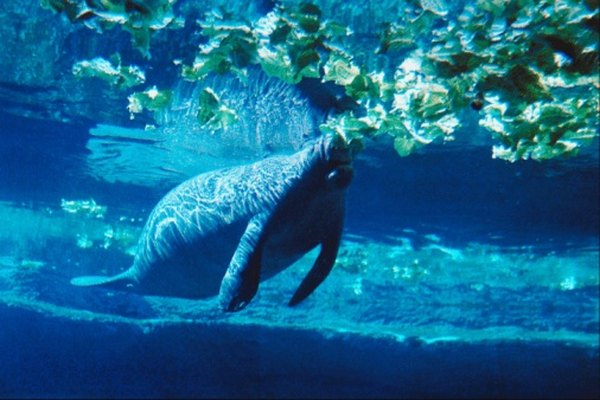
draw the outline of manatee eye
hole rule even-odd
[[[353,175],[353,171],[352,167],[348,164],[336,165],[327,176],[327,181],[334,186],[339,188],[343,188],[347,187],[350,183],[352,179]]]

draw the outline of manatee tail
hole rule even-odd
[[[84,276],[78,277],[71,279],[70,283],[75,286],[85,287],[94,286],[102,286],[111,284],[125,280],[129,280],[131,279],[127,271],[122,273],[114,276]]]

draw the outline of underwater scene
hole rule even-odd
[[[598,398],[600,394],[600,252],[599,61],[600,3],[596,0],[321,0],[305,1],[83,0],[13,0],[0,2],[0,398]]]

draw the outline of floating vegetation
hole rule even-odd
[[[89,216],[94,218],[103,219],[108,207],[99,205],[93,199],[87,200],[71,200],[61,199],[61,207],[65,212],[73,214],[77,214]]]
[[[153,32],[166,28],[177,29],[183,27],[183,20],[174,17],[172,8],[176,0],[40,0],[42,7],[61,13],[65,13],[71,22],[78,22],[91,29],[101,32],[119,26],[131,34],[133,44],[145,57],[150,58],[150,40]]]
[[[141,113],[144,109],[155,112],[163,110],[170,105],[172,97],[172,91],[168,90],[159,90],[154,86],[142,92],[135,92],[128,97],[129,104],[128,105],[128,110],[133,118],[135,114]]]
[[[322,21],[320,8],[314,4],[306,2],[298,5],[292,3],[276,6],[274,10],[256,22],[255,29],[258,40],[258,56],[260,65],[267,74],[277,77],[289,83],[298,83],[304,78],[320,78],[324,56],[332,50],[330,40],[336,37],[349,35],[350,31],[338,24]]]
[[[223,104],[219,96],[210,88],[204,88],[199,95],[199,103],[197,117],[201,124],[202,125],[206,125],[214,129],[226,129],[235,123],[238,119],[236,112],[232,109]]]
[[[89,60],[83,60],[74,64],[72,70],[73,74],[79,78],[88,77],[95,77],[106,81],[119,89],[127,88],[139,85],[145,82],[145,72],[138,67],[133,65],[129,66],[122,66],[120,55],[116,54],[108,60],[100,57]]]
[[[428,11],[434,14],[442,17],[448,15],[448,7],[445,0],[420,0],[419,3],[421,7],[424,11]]]
[[[288,6],[276,5],[273,11],[254,22],[240,20],[221,9],[216,9],[208,13],[203,21],[198,22],[203,34],[210,40],[201,46],[192,65],[182,67],[182,77],[192,80],[202,80],[211,72],[220,74],[232,72],[242,76],[246,75],[245,67],[259,64],[268,75],[276,77],[288,83],[296,84],[306,77],[319,78],[322,59],[321,53],[329,50],[326,40],[336,36],[349,34],[348,30],[335,23],[322,23],[320,10],[316,5],[308,3]]]
[[[269,75],[291,84],[310,78],[339,86],[351,101],[331,114],[321,126],[322,131],[336,133],[348,141],[361,141],[383,135],[388,136],[399,155],[405,156],[430,143],[451,141],[461,133],[465,116],[478,118],[480,127],[495,139],[492,156],[513,162],[524,159],[542,160],[573,155],[598,139],[598,91],[600,87],[598,73],[597,23],[600,13],[598,3],[570,0],[477,1],[473,4],[451,5],[443,0],[420,0],[405,3],[403,13],[382,17],[373,49],[365,52],[365,45],[352,39],[353,27],[326,19],[318,3],[280,1],[266,15],[250,20],[221,8],[215,8],[198,21],[199,33],[206,38],[190,64],[181,63],[181,76],[187,80],[203,82],[210,74],[234,73],[243,81],[248,75],[248,68],[258,66]],[[141,18],[141,31],[176,25],[171,9],[175,1],[97,2],[42,0],[44,6],[66,13],[72,21],[93,19],[122,25],[129,30],[132,19]],[[201,94],[198,124],[226,127],[236,121],[236,115],[208,86]],[[153,88],[130,96],[130,113],[162,109],[169,101],[169,95]],[[160,26],[151,24],[159,15],[163,22]]]
[[[598,17],[598,5],[588,8],[581,2],[564,0],[533,2],[479,2],[474,6],[465,6],[461,14],[452,25],[453,29],[436,31],[438,44],[434,46],[429,56],[435,66],[434,73],[443,74],[460,72],[460,76],[467,79],[471,93],[483,94],[480,125],[489,130],[501,143],[493,147],[493,156],[511,161],[530,158],[540,160],[576,154],[581,147],[590,144],[597,136],[598,91],[597,58],[594,62],[596,66],[587,71],[577,66],[576,60],[581,59],[581,54],[597,51],[597,34],[589,23]],[[445,60],[438,56],[442,47],[446,52]],[[559,90],[568,85],[573,91]]]
[[[469,107],[481,111],[480,125],[491,132],[500,143],[493,147],[493,156],[511,161],[528,158],[541,160],[577,154],[578,150],[598,139],[598,84],[597,35],[591,27],[593,20],[598,18],[598,6],[591,10],[573,1],[551,2],[492,3],[480,2],[481,7],[465,6],[456,19],[446,15],[438,2],[421,2],[422,8],[431,12],[430,17],[418,20],[418,30],[435,20],[437,25],[430,43],[421,42],[415,25],[405,23],[410,17],[402,17],[405,24],[385,24],[378,53],[416,48],[411,51],[397,69],[392,82],[394,90],[391,104],[387,101],[385,79],[368,81],[381,89],[366,91],[358,111],[354,110],[325,123],[325,129],[337,131],[347,137],[371,137],[385,133],[392,135],[394,147],[400,155],[408,155],[421,146],[440,140],[450,141],[461,126],[460,113]],[[333,80],[349,88],[348,80]],[[582,68],[584,58],[592,68]],[[367,124],[365,116],[373,117]],[[568,87],[574,91],[560,90]]]
[[[188,80],[202,80],[212,73],[223,74],[227,72],[233,72],[243,76],[247,75],[244,68],[255,63],[256,45],[256,39],[249,24],[245,22],[234,20],[232,15],[225,13],[220,10],[214,10],[205,16],[204,20],[199,22],[203,35],[209,38],[208,42],[200,46],[192,65],[182,65],[182,76]]]
[[[484,109],[487,118],[480,120],[480,124],[493,132],[502,144],[493,146],[493,157],[514,161],[531,158],[537,160],[548,159],[576,152],[582,143],[591,143],[597,135],[596,127],[592,123],[597,114],[598,105],[595,101],[576,100],[560,103],[553,102],[547,103],[539,101],[529,105],[519,114],[515,116],[509,116],[507,107],[496,98],[488,98],[488,104]]]

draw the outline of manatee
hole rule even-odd
[[[320,251],[312,267],[297,289],[289,302],[290,306],[296,305],[310,295],[325,279],[334,265],[340,243],[345,213],[345,192],[352,179],[353,150],[338,135],[323,135],[309,143],[297,153],[287,156],[275,156],[247,165],[218,170],[201,174],[181,183],[162,198],[152,211],[142,231],[133,264],[129,269],[115,276],[85,276],[72,279],[71,284],[78,286],[108,285],[127,289],[143,294],[200,299],[218,295],[221,308],[229,312],[243,309],[257,293],[259,281],[269,278],[288,267],[310,250],[320,244]]]

